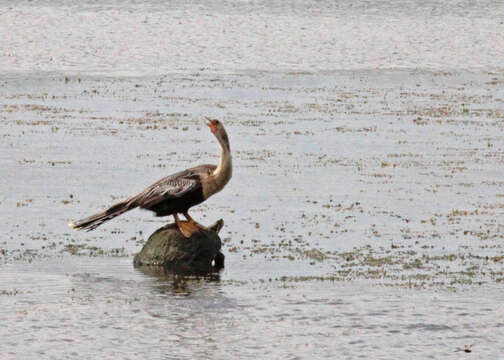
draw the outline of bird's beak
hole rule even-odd
[[[212,133],[215,133],[217,130],[217,126],[215,120],[211,119],[212,118],[205,117],[206,121],[207,119],[206,125],[209,126],[210,129]]]

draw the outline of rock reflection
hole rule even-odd
[[[167,294],[184,295],[188,296],[211,283],[220,283],[220,274],[217,272],[205,273],[193,271],[179,271],[173,268],[158,266],[139,266],[134,269],[147,276],[155,279],[153,286],[154,290],[162,294]]]

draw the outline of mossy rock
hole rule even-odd
[[[142,249],[134,258],[134,266],[161,266],[178,272],[191,273],[205,273],[217,271],[224,267],[224,255],[220,252],[221,246],[221,240],[218,234],[223,225],[222,219],[207,229],[202,229],[195,233],[189,238],[184,237],[175,223],[169,224],[155,231],[149,238],[147,242]]]

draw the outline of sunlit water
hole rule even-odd
[[[0,1],[0,305],[0,359],[107,358],[111,359],[250,358],[419,358],[502,357],[504,332],[503,212],[504,79],[502,74],[503,12],[500,2],[279,2],[272,5],[266,2],[22,2],[15,5]],[[66,224],[134,193],[169,173],[201,163],[216,163],[220,149],[203,122],[204,115],[222,118],[230,135],[235,176],[223,192],[193,210],[192,215],[206,225],[224,217],[223,237],[226,268],[221,274],[204,279],[180,278],[132,267],[132,255],[140,250],[146,237],[167,221],[138,210],[122,216],[89,233],[72,233]],[[473,343],[472,354],[455,351]]]

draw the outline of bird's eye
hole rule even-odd
[[[221,123],[217,120],[215,120],[216,125],[219,125]]]

